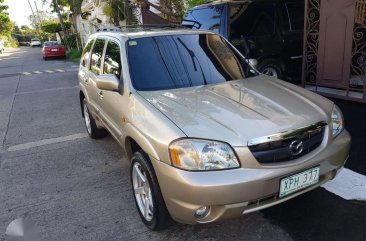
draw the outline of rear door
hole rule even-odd
[[[85,89],[88,96],[89,98],[90,88],[91,88],[89,79],[90,77],[89,69],[90,67],[90,58],[93,45],[95,41],[95,39],[89,39],[83,51],[81,58],[79,70],[78,75],[80,84]],[[91,112],[95,114],[96,110],[94,106],[89,105],[89,108]]]
[[[90,62],[88,81],[88,87],[89,103],[90,107],[94,108],[96,112],[97,115],[99,115],[100,109],[100,101],[103,97],[100,90],[98,89],[96,85],[96,81],[99,75],[102,74],[103,52],[105,48],[106,40],[106,39],[98,37],[95,42],[92,49],[91,53]]]

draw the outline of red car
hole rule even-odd
[[[46,60],[51,57],[60,57],[64,58],[66,57],[65,50],[64,46],[55,41],[46,41],[48,42],[44,42],[44,45],[42,51],[43,55],[43,59]]]

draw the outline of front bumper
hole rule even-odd
[[[189,224],[213,222],[217,220],[237,217],[243,214],[258,210],[280,203],[313,189],[334,178],[338,169],[342,167],[347,159],[349,154],[350,144],[350,135],[345,129],[338,137],[322,145],[319,149],[292,162],[273,165],[260,165],[254,158],[247,147],[240,147],[234,148],[238,155],[241,161],[242,167],[238,169],[218,171],[198,172],[193,172],[181,170],[154,159],[152,161],[166,205],[173,219],[179,222]],[[283,178],[310,168],[318,165],[320,169],[319,183],[283,198],[278,197],[280,181]],[[208,215],[202,219],[196,218],[194,214],[197,209],[203,206],[210,206],[210,211]]]

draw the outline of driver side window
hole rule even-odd
[[[118,44],[110,40],[107,44],[107,48],[105,53],[103,71],[104,74],[114,74],[116,75],[119,80],[121,76],[121,70],[122,66],[121,63],[120,48]]]

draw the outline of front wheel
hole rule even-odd
[[[135,202],[139,213],[142,220],[145,225],[152,230],[161,230],[170,226],[175,223],[170,216],[161,193],[159,185],[153,168],[149,158],[146,154],[141,151],[137,151],[133,156],[130,170],[132,187],[134,195]]]

